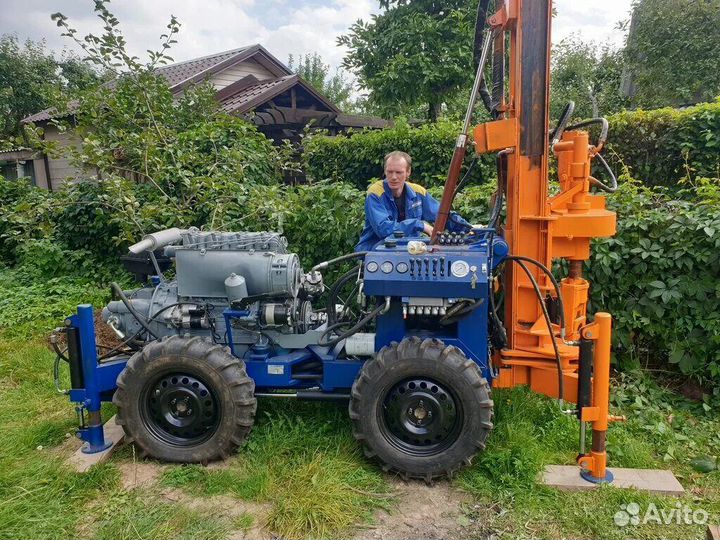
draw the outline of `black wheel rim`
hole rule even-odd
[[[221,413],[218,399],[210,386],[200,377],[187,373],[172,372],[162,375],[145,387],[142,398],[142,418],[146,428],[155,436],[166,443],[174,446],[183,447],[195,446],[209,439],[217,429]]]
[[[388,442],[397,448],[411,455],[420,457],[436,455],[446,450],[456,441],[461,431],[463,420],[463,412],[461,404],[453,392],[444,385],[430,378],[418,377],[404,380],[392,386],[386,394],[379,411],[379,423],[381,432]]]

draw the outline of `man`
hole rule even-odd
[[[430,236],[433,232],[432,224],[436,219],[440,204],[422,186],[409,182],[412,160],[406,152],[394,151],[385,156],[384,169],[385,178],[373,184],[368,188],[365,204],[365,225],[354,251],[369,251],[397,231],[401,231],[406,236],[417,236],[424,233]],[[451,211],[447,225],[448,230],[452,232],[464,232],[470,229],[471,225],[457,214]]]

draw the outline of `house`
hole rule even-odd
[[[157,73],[165,78],[174,94],[179,94],[190,85],[208,81],[217,91],[216,97],[223,111],[240,116],[254,123],[260,131],[276,142],[284,139],[297,140],[304,127],[312,120],[314,126],[321,127],[334,134],[353,128],[382,128],[390,124],[381,118],[344,114],[336,106],[300,77],[290,71],[287,67],[260,45],[256,44],[158,68]],[[77,176],[78,170],[65,158],[57,158],[50,156],[32,156],[28,153],[25,159],[25,173],[31,173],[36,185],[52,190],[66,179]],[[63,145],[73,144],[72,131],[61,132],[50,122],[53,112],[49,109],[24,118],[22,123],[34,123],[44,128],[45,138]]]

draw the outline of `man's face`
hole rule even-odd
[[[392,191],[395,196],[399,196],[402,192],[405,182],[410,178],[410,170],[404,158],[390,158],[385,166],[385,176]]]

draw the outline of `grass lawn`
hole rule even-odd
[[[358,526],[371,524],[380,509],[392,512],[398,504],[394,480],[365,458],[351,435],[346,408],[339,405],[260,400],[256,425],[247,444],[229,461],[207,467],[165,465],[139,460],[131,447],[121,447],[109,462],[81,475],[65,466],[65,459],[79,444],[68,438],[77,420],[68,399],[54,392],[51,374],[53,355],[44,344],[44,336],[30,331],[33,321],[22,321],[26,330],[0,333],[0,538],[235,538],[277,535],[289,538],[350,537]],[[720,472],[698,473],[689,464],[695,456],[720,456],[720,417],[715,411],[674,395],[645,376],[624,374],[616,378],[612,396],[614,412],[627,415],[629,422],[611,425],[608,444],[611,466],[672,469],[687,490],[680,499],[606,487],[590,493],[562,493],[535,482],[545,463],[572,464],[578,448],[578,426],[574,418],[561,414],[554,402],[520,388],[495,392],[496,426],[486,451],[452,481],[452,489],[465,493],[471,502],[460,509],[464,536],[514,538],[705,538],[705,525],[644,523],[619,528],[613,518],[623,505],[638,503],[642,518],[651,503],[666,514],[682,505],[707,512],[714,524],[720,519]],[[153,472],[149,480],[132,487],[126,481],[142,467]],[[0,297],[12,282],[0,279]],[[46,320],[34,326],[46,330]],[[108,405],[105,419],[114,412]]]

